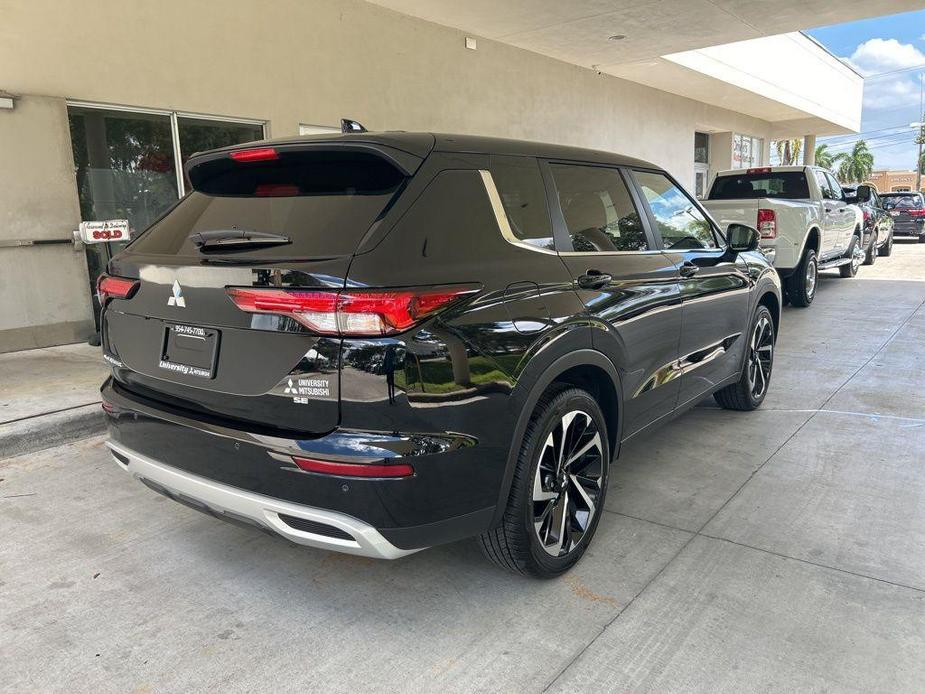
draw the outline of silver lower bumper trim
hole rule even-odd
[[[147,480],[169,491],[200,503],[217,513],[228,513],[249,519],[298,544],[374,558],[394,559],[419,551],[396,548],[371,525],[342,513],[301,505],[238,489],[185,472],[149,458],[112,441],[107,441],[107,447],[125,459],[127,463],[114,456],[116,463],[139,480]],[[280,514],[325,524],[349,534],[353,540],[326,536],[297,529],[288,525],[280,518]]]

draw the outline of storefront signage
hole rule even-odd
[[[89,221],[80,223],[79,228],[79,234],[81,241],[87,244],[121,241],[128,241],[130,238],[130,230],[128,220],[121,220]]]

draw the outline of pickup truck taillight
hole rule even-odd
[[[765,209],[759,208],[757,214],[757,227],[761,239],[776,239],[777,234],[776,215],[775,211],[770,209]]]

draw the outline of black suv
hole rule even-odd
[[[114,371],[102,388],[115,460],[159,493],[221,518],[254,525],[300,544],[389,559],[437,544],[477,536],[490,559],[509,569],[540,576],[559,575],[581,558],[602,516],[610,463],[625,440],[712,394],[723,407],[742,410],[757,408],[767,393],[781,304],[778,276],[758,251],[756,230],[733,225],[724,236],[695,200],[659,167],[612,153],[481,137],[402,133],[363,133],[273,141],[197,154],[186,165],[193,191],[113,258],[99,284],[104,354]]]
[[[894,235],[899,236],[908,236],[917,237],[919,242],[925,242],[925,198],[922,193],[912,192],[894,192],[881,194],[883,206],[894,220]]]

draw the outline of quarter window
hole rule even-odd
[[[657,230],[665,249],[709,249],[718,247],[711,223],[689,197],[665,175],[652,172],[633,172],[656,220]]]
[[[596,252],[640,251],[649,249],[640,216],[634,204],[622,174],[617,169],[580,165],[550,164],[558,195],[559,202],[574,251],[591,253]]]
[[[503,156],[491,156],[490,171],[499,194],[512,232],[519,241],[544,249],[555,250],[555,245],[547,208],[545,189],[537,161],[529,157]]]

